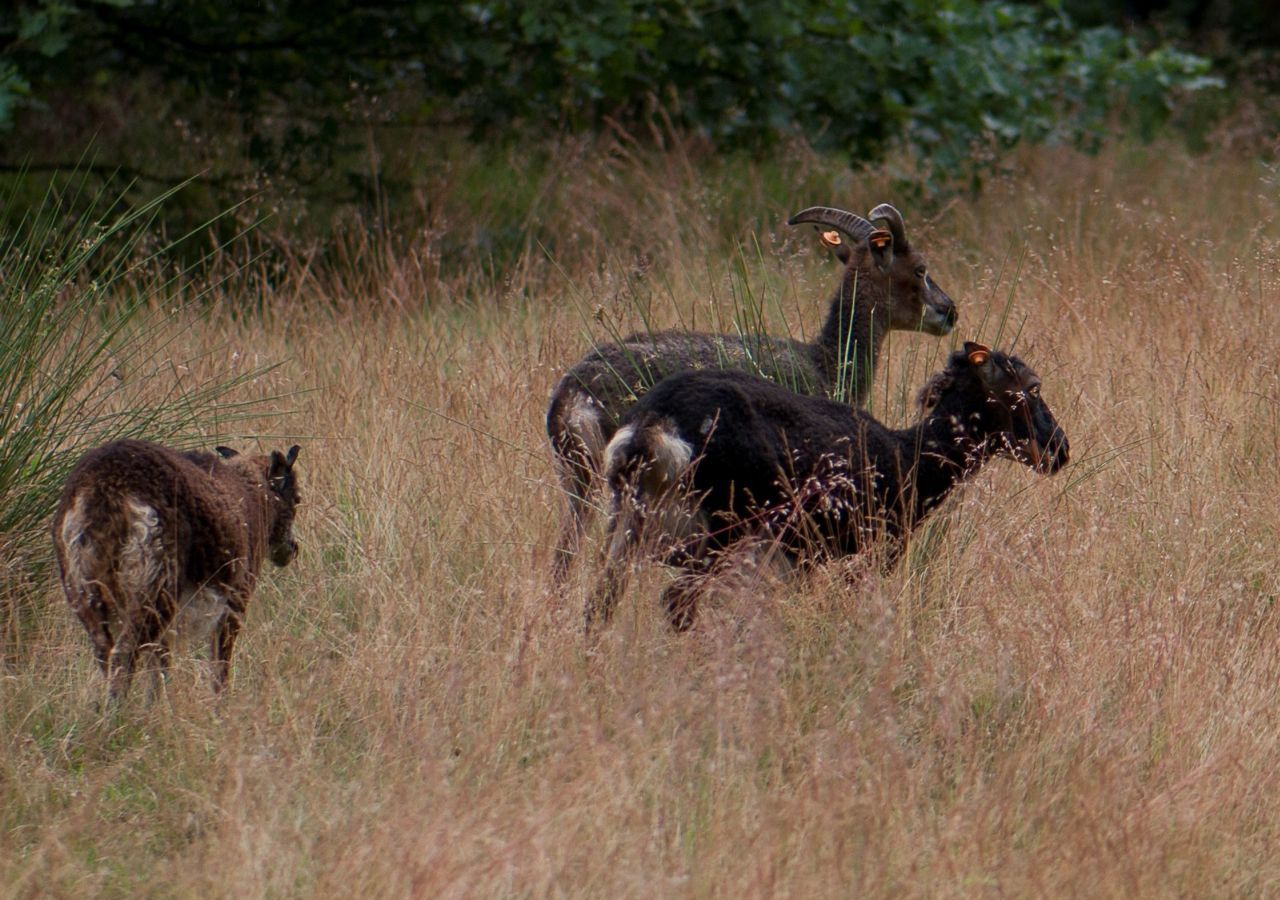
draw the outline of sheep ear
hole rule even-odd
[[[286,462],[289,467],[292,467],[296,460],[300,449],[300,445],[292,445],[288,451],[286,458]]]
[[[976,367],[984,365],[990,358],[990,348],[977,342],[967,341],[964,345],[964,350],[971,365]]]
[[[272,451],[270,459],[268,474],[268,481],[274,485],[279,481],[288,473],[289,465],[284,455],[277,451]]]
[[[229,447],[219,445],[214,448],[216,453],[223,459],[230,459],[239,455],[239,452]]]
[[[881,270],[887,270],[893,262],[894,243],[892,235],[888,230],[876,229],[868,235],[867,240],[876,263]]]

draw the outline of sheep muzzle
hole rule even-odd
[[[270,556],[272,563],[278,567],[284,567],[290,564],[296,556],[298,551],[298,546],[296,541],[292,538],[288,538],[287,540],[273,545],[270,549]]]

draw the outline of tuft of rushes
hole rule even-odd
[[[193,358],[182,353],[174,343],[208,290],[168,262],[168,252],[193,234],[168,243],[157,240],[156,216],[181,185],[138,203],[125,203],[128,190],[90,189],[88,174],[48,188],[42,201],[0,245],[0,473],[0,562],[12,581],[39,572],[51,556],[45,528],[63,481],[76,460],[89,448],[120,437],[146,438],[182,447],[219,438],[257,408],[257,401],[232,396],[270,368],[270,364],[200,375],[193,370]],[[218,354],[217,346],[200,347],[197,354]]]

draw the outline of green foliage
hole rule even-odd
[[[168,345],[180,325],[172,312],[154,308],[151,301],[174,293],[179,279],[153,275],[161,251],[146,251],[151,222],[172,191],[128,209],[116,198],[103,194],[76,196],[85,188],[83,177],[60,191],[50,190],[44,201],[0,247],[0,307],[5,311],[0,320],[0,561],[45,555],[44,528],[69,469],[87,449],[117,437],[140,437],[189,446],[198,434],[251,412],[252,406],[220,403],[226,393],[261,371],[181,384]],[[157,381],[175,384],[159,402],[148,390]],[[68,219],[67,210],[88,210]]]
[[[935,179],[969,175],[984,168],[993,150],[1022,141],[1067,141],[1091,146],[1119,104],[1128,109],[1144,136],[1163,123],[1178,92],[1211,87],[1207,61],[1166,47],[1144,50],[1132,36],[1110,26],[1078,28],[1058,6],[972,0],[845,0],[539,0],[454,3],[449,0],[352,4],[331,0],[307,4],[118,0],[78,7],[60,0],[34,0],[0,16],[4,71],[0,73],[0,124],[12,122],[15,106],[45,92],[153,75],[196,99],[228,104],[240,118],[250,156],[266,170],[298,177],[326,166],[341,130],[353,120],[457,124],[477,134],[596,128],[609,119],[632,125],[663,114],[683,128],[704,132],[723,147],[762,148],[793,135],[872,164],[907,145]]]
[[[1116,3],[1112,0],[1060,0],[1062,6],[1077,21],[1089,26],[1106,24],[1122,27],[1140,26],[1157,29],[1163,34],[1177,36],[1207,50],[1230,70],[1242,59],[1258,51],[1274,55],[1280,48],[1280,19],[1271,0],[1233,0],[1229,2],[1210,3],[1203,0],[1163,0],[1138,3]]]

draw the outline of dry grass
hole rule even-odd
[[[179,349],[211,370],[286,360],[252,389],[268,394],[308,389],[261,429],[303,442],[302,556],[291,569],[270,573],[252,604],[225,704],[214,707],[187,660],[159,702],[132,701],[105,719],[93,709],[104,688],[82,634],[50,584],[34,600],[46,608],[0,678],[0,885],[10,894],[374,895],[1253,895],[1279,892],[1280,720],[1277,517],[1280,238],[1275,174],[1248,161],[1120,151],[1096,160],[1045,151],[1022,158],[1019,173],[930,223],[908,220],[962,313],[957,338],[994,338],[1007,304],[1021,354],[1044,376],[1044,393],[1071,437],[1075,465],[1049,480],[1007,463],[991,467],[921,537],[910,565],[857,591],[823,572],[806,581],[728,587],[689,636],[669,635],[655,603],[662,572],[638,579],[594,658],[577,634],[585,575],[567,603],[551,596],[545,576],[560,509],[540,421],[553,380],[609,322],[626,329],[648,308],[658,323],[727,320],[744,285],[780,308],[794,331],[815,329],[835,273],[810,242],[780,225],[787,209],[830,200],[864,208],[889,197],[875,177],[856,184],[798,153],[780,176],[689,161],[678,149],[600,164],[575,159],[539,184],[529,211],[564,237],[549,255],[533,247],[505,281],[440,263],[431,243],[467,206],[446,184],[420,244],[392,253],[353,237],[345,275],[293,274],[271,295],[228,298],[192,324]],[[947,348],[928,337],[896,337],[875,403],[892,420]],[[748,239],[759,222],[760,247],[731,275],[732,238]],[[259,319],[231,315],[246,299],[270,310]]]

